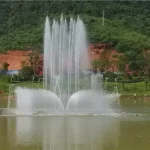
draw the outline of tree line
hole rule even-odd
[[[116,48],[120,51],[123,51],[127,44],[126,50],[134,49],[149,48],[150,24],[150,12],[149,8],[150,6],[150,2],[142,1],[80,1],[26,1],[24,0],[20,1],[1,1],[0,4],[0,51],[6,51],[9,49],[24,49],[22,50],[31,49],[42,49],[44,21],[47,14],[52,18],[58,18],[62,12],[67,17],[80,15],[84,22],[87,30],[89,42],[92,43],[113,43]],[[105,26],[102,25],[102,14],[103,10],[105,13]]]

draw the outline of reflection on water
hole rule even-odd
[[[68,129],[69,127],[68,134],[68,145],[70,149],[86,149],[90,150],[101,149],[103,150],[105,146],[110,145],[111,143],[111,148],[116,147],[118,136],[118,121],[113,118],[101,117],[101,120],[94,118],[89,119],[80,117],[81,118],[75,118],[77,119],[72,118],[68,120]]]
[[[19,145],[25,145],[36,144],[36,140],[37,136],[41,134],[41,123],[40,119],[29,117],[17,117],[15,121],[16,125],[15,131],[16,139],[16,144]],[[10,126],[9,123],[8,125]]]
[[[132,149],[141,150],[149,150],[150,146],[150,119],[146,119],[144,120],[143,116],[141,117],[132,116],[132,118],[127,116],[126,118],[119,117],[103,116],[99,116],[91,117],[87,116],[83,117],[76,116],[66,117],[56,117],[0,117],[0,150],[134,150]]]
[[[65,148],[66,132],[65,122],[65,118],[61,117],[53,117],[51,118],[47,117],[43,117],[45,118],[41,118],[43,123],[42,124],[42,134],[41,138],[42,144],[42,150],[56,150],[63,149],[61,150],[65,149],[63,150],[67,149]]]
[[[119,127],[119,123],[117,119],[113,117],[107,117],[101,116],[100,118],[94,117],[15,117],[11,117],[7,119],[7,128],[9,132],[7,144],[5,144],[7,150],[11,147],[11,149],[21,149],[28,150],[32,149],[41,150],[104,150],[108,148],[112,150],[116,148],[118,144]]]

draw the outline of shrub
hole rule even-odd
[[[34,81],[40,81],[38,80],[42,77],[41,76],[36,75],[32,76],[32,81],[34,77]]]
[[[117,81],[123,81],[125,79],[123,77],[119,76],[118,78],[117,76]]]
[[[116,77],[117,79],[117,74],[116,74],[112,72],[108,71],[109,72],[106,72],[102,75],[104,75],[104,78],[108,77],[108,81],[114,81],[115,79]]]
[[[12,82],[15,81],[23,81],[24,77],[20,74],[18,75],[13,75]]]
[[[34,73],[33,69],[31,68],[33,67],[28,66],[24,66],[21,70],[21,74],[22,76],[24,81],[26,81],[31,80]]]
[[[125,79],[132,79],[132,75],[130,73],[126,73],[125,75]]]

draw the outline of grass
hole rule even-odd
[[[122,97],[126,99],[126,98],[132,96],[136,94],[138,96],[150,96],[150,83],[148,83],[147,87],[147,91],[145,82],[131,83],[125,83],[123,88],[123,84],[122,83],[108,82],[103,82],[103,85],[104,89],[110,92],[114,92],[116,85],[118,90],[118,92],[122,95],[126,97]],[[7,106],[7,102],[10,86],[11,84],[7,81],[0,80],[0,90],[2,93],[0,95],[0,108],[8,107]],[[13,89],[18,86],[30,88],[43,88],[43,84],[41,81],[40,83],[28,81],[29,82],[18,82],[12,84],[14,84]]]
[[[146,96],[150,95],[150,83],[148,83],[147,87],[147,91],[146,89],[146,85],[145,82],[129,83],[124,83],[124,88],[122,83],[117,83],[117,84],[114,82],[107,82],[109,83],[104,82],[104,87],[107,87],[107,90],[112,92],[114,91],[114,87],[117,86],[118,92],[123,95],[133,95],[133,94]]]
[[[31,82],[27,81],[29,82],[23,82],[17,83],[14,85],[18,86],[30,88],[43,88],[43,83],[41,81],[40,83],[36,82]]]
[[[129,83],[124,83],[124,87],[123,89],[123,84],[121,83],[117,83],[117,84],[114,82],[104,82],[103,85],[104,89],[110,92],[114,92],[115,87],[117,86],[118,92],[123,95],[133,95],[133,94],[146,96],[150,95],[150,83],[148,83],[147,89],[146,91],[146,86],[145,82]],[[39,83],[35,82],[27,81],[29,82],[24,82],[14,83],[16,87],[17,86],[18,86],[30,88],[43,88],[43,86],[42,82]],[[10,86],[10,83],[5,81],[0,81],[0,91],[1,91],[3,95],[8,95]]]

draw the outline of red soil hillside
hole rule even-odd
[[[0,54],[0,66],[5,62],[9,63],[10,64],[8,69],[11,70],[17,70],[21,69],[21,62],[24,61],[28,61],[29,54],[33,51],[26,51],[18,50],[14,50],[12,51],[8,51],[7,54]]]
[[[89,52],[89,57],[91,63],[93,60],[99,59],[103,50],[105,49],[106,45],[102,44],[94,44],[96,45],[91,44],[90,46],[89,44],[89,50],[88,54]],[[110,53],[110,55],[108,59],[110,60],[117,61],[118,59],[119,58],[113,56],[117,56],[121,54],[122,53],[118,53],[116,50],[112,49]],[[118,69],[116,65],[112,65],[110,69],[109,67],[109,71],[118,71]],[[91,66],[90,67],[91,69]]]
[[[8,54],[0,54],[0,66],[5,62],[9,63],[10,64],[8,69],[11,70],[20,70],[21,68],[21,62],[24,61],[28,61],[29,57],[29,56],[32,52],[31,50],[29,51],[15,50],[11,51],[11,50],[6,53]],[[102,44],[92,45],[93,44],[89,45],[89,52],[88,50],[90,62],[92,62],[94,60],[99,58],[100,56],[100,54],[104,48],[104,46]],[[120,54],[115,51],[117,50],[112,50],[111,52],[110,59],[115,59],[111,57],[113,56],[111,55],[116,55]],[[114,67],[109,69],[109,70],[116,71],[117,69],[117,68],[115,65]],[[91,69],[91,66],[90,67]]]

